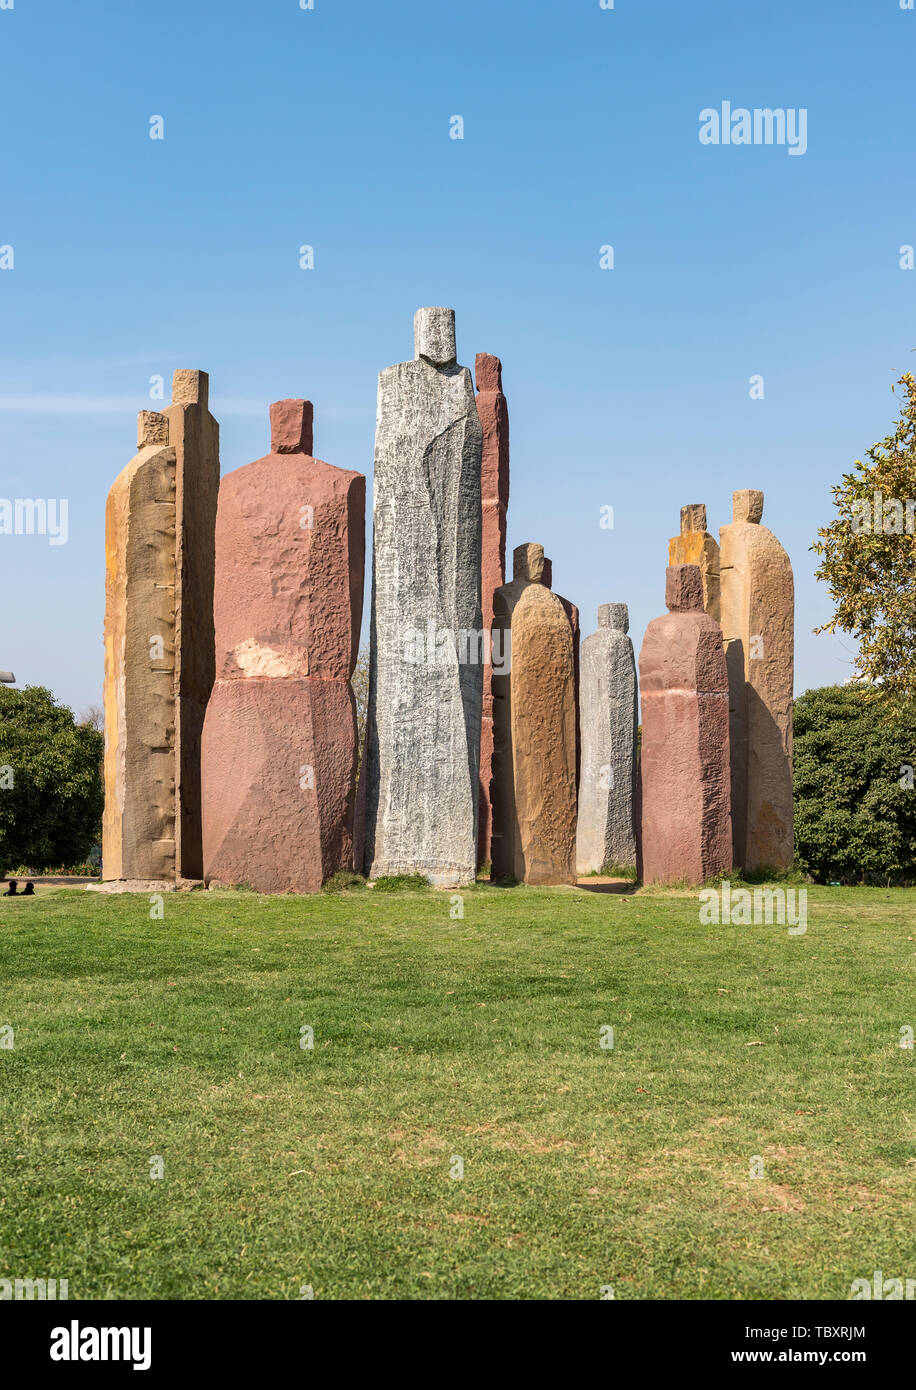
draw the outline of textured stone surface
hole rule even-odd
[[[421,309],[415,317],[415,359],[384,370],[379,379],[375,464],[373,599],[366,760],[366,864],[372,877],[415,872],[442,886],[471,883],[476,875],[480,734],[483,676],[481,653],[481,430],[470,372],[455,362],[453,310]],[[461,634],[474,633],[470,652],[462,649]]]
[[[205,876],[228,884],[245,882],[262,892],[314,892],[336,871],[351,868],[356,758],[356,717],[350,679],[356,660],[362,610],[365,520],[365,478],[359,473],[336,468],[312,456],[312,405],[306,400],[284,400],[271,406],[271,453],[227,475],[221,484],[216,531],[215,612],[217,675],[203,730]]]
[[[794,581],[789,557],[772,532],[760,524],[763,511],[763,493],[755,490],[734,492],[733,524],[721,527],[721,621],[729,673],[730,697],[734,863],[749,870],[767,867],[788,868],[794,857],[792,734],[794,655]]]
[[[667,615],[653,620],[646,630],[638,665],[642,708],[640,873],[644,882],[699,884],[732,866],[730,807],[728,677],[719,625],[702,610],[703,594],[700,570],[695,566],[668,567],[666,582]]]
[[[514,550],[513,581],[497,590],[494,600],[494,628],[510,635],[511,670],[493,675],[494,719],[492,878],[511,876],[526,883],[573,883],[575,879],[576,794],[574,668],[571,623],[560,602],[543,583],[544,559],[542,546],[528,544]]]
[[[105,894],[140,893],[144,894],[172,892],[177,891],[176,879],[155,879],[125,879],[86,884],[85,891],[97,892]]]
[[[604,604],[598,608],[598,630],[582,643],[580,714],[582,745],[578,808],[576,860],[578,874],[598,873],[605,865],[636,867],[635,795],[638,712],[637,684],[633,647],[628,634],[628,612],[626,604]]]
[[[213,678],[213,576],[214,530],[219,474],[218,427],[208,410],[208,379],[202,371],[176,371],[173,383],[173,403],[162,412],[141,411],[138,420],[138,453],[114,482],[106,506],[105,737],[103,844],[103,876],[106,881],[201,877],[200,729]]]
[[[482,626],[489,633],[493,625],[493,598],[495,591],[505,583],[505,565],[507,513],[509,494],[509,425],[507,404],[502,388],[500,359],[489,354],[478,353],[475,362],[478,413],[483,433],[481,476],[482,510]],[[481,731],[478,845],[478,860],[480,864],[490,860],[492,759],[493,753],[493,719],[492,668],[484,667]]]
[[[700,568],[703,586],[703,609],[719,623],[720,619],[720,566],[719,547],[715,540],[706,530],[707,523],[706,508],[704,504],[690,504],[681,508],[680,517],[680,534],[669,541],[669,565],[694,564]]]
[[[220,477],[219,454],[219,427],[208,408],[209,380],[205,371],[177,370],[173,377],[172,404],[162,411],[169,423],[169,443],[176,449],[176,510],[180,523],[176,530],[175,682],[176,701],[175,748],[179,794],[176,809],[176,863],[179,876],[198,880],[203,874],[200,766],[203,721],[215,674],[213,611],[214,563],[214,533]]]
[[[580,693],[580,617],[578,607],[560,594],[556,594],[558,599],[570,623],[573,637],[574,687],[575,699],[576,785],[578,791],[581,760]],[[544,556],[542,582],[548,590],[552,590],[553,578],[552,560]]]
[[[448,366],[455,363],[457,359],[455,313],[453,309],[440,306],[419,308],[414,316],[414,342],[416,359],[423,357],[436,367]]]

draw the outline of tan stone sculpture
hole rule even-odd
[[[115,480],[106,505],[105,733],[102,877],[107,881],[167,881],[202,878],[200,742],[204,713],[214,677],[213,593],[215,516],[219,479],[219,427],[209,412],[207,373],[181,370],[174,374],[172,404],[162,412],[139,412],[137,454]]]
[[[544,556],[540,545],[522,545],[513,552],[513,581],[497,590],[494,599],[494,629],[500,631],[511,668],[493,676],[494,715],[492,878],[512,877],[530,884],[574,883],[576,827],[576,732],[572,627],[559,599],[543,584]]]
[[[560,594],[555,594],[568,618],[572,630],[573,644],[575,720],[576,722],[576,787],[578,793],[581,758],[580,693],[580,656],[581,644],[580,617],[578,607]],[[543,563],[542,583],[551,591],[553,577],[552,560],[545,555]]]
[[[735,865],[747,870],[789,867],[794,855],[792,744],[794,635],[794,584],[790,559],[772,532],[760,524],[763,511],[763,492],[743,489],[733,494],[733,523],[721,528],[721,623],[729,675],[731,762],[731,793]]]
[[[697,503],[682,507],[680,514],[680,534],[669,540],[669,565],[694,564],[700,568],[703,588],[704,609],[716,622],[720,622],[720,564],[719,547],[714,538],[707,531],[706,505]]]

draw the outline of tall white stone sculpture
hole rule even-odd
[[[369,697],[365,762],[366,792],[365,865],[372,878],[418,872],[440,887],[470,883],[476,877],[479,753],[484,652],[481,630],[481,429],[470,370],[457,365],[454,310],[437,307],[418,310],[415,319],[415,359],[386,369],[379,378],[375,465],[373,581]]]
[[[580,681],[581,760],[577,830],[577,873],[599,872],[605,865],[636,867],[635,809],[636,739],[638,720],[637,682],[632,642],[628,635],[628,610],[626,604],[604,604],[598,609],[598,630],[582,643]]]

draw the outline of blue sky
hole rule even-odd
[[[56,548],[39,536],[0,536],[0,664],[81,709],[102,696],[105,495],[135,447],[137,409],[150,408],[149,377],[187,366],[209,370],[225,473],[268,451],[268,402],[300,394],[315,401],[315,453],[371,476],[377,371],[412,354],[412,313],[423,303],[455,306],[461,362],[484,350],[502,356],[512,439],[509,545],[540,540],[553,560],[555,589],[581,606],[584,633],[594,630],[599,602],[627,601],[634,640],[664,607],[664,570],[681,503],[706,501],[712,531],[729,520],[732,489],[763,487],[767,521],[791,554],[797,582],[797,689],[844,680],[854,668],[851,643],[810,633],[830,613],[808,546],[831,514],[830,485],[892,425],[892,381],[914,365],[916,272],[899,269],[899,247],[916,242],[913,92],[916,16],[894,0],[617,0],[613,11],[592,0],[462,0],[315,0],[312,12],[292,0],[132,3],[19,0],[0,13],[0,245],[14,246],[14,269],[0,272],[0,495],[70,499],[69,542]],[[808,148],[701,146],[698,113],[727,99],[735,106],[808,110]],[[299,269],[298,248],[314,246],[315,270]],[[599,248],[614,246],[614,270],[600,270]],[[151,116],[164,117],[165,139],[149,139]],[[449,139],[451,116],[464,117],[464,140]],[[764,376],[764,400],[751,400],[749,379]],[[605,505],[614,507],[614,530],[598,525]]]

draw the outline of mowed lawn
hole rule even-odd
[[[916,1276],[916,1052],[900,1047],[901,1027],[916,1026],[916,895],[905,890],[809,889],[807,933],[792,937],[780,926],[700,926],[696,896],[479,886],[463,894],[464,919],[454,919],[448,893],[365,891],[287,899],[228,892],[166,895],[163,920],[151,920],[148,898],[45,889],[37,900],[0,901],[0,1024],[14,1028],[14,1049],[0,1048],[0,1278],[67,1278],[74,1298],[302,1298],[395,1298],[598,1299],[609,1285],[617,1299],[848,1298],[853,1278]],[[153,1157],[164,1159],[164,1177],[150,1178]]]

